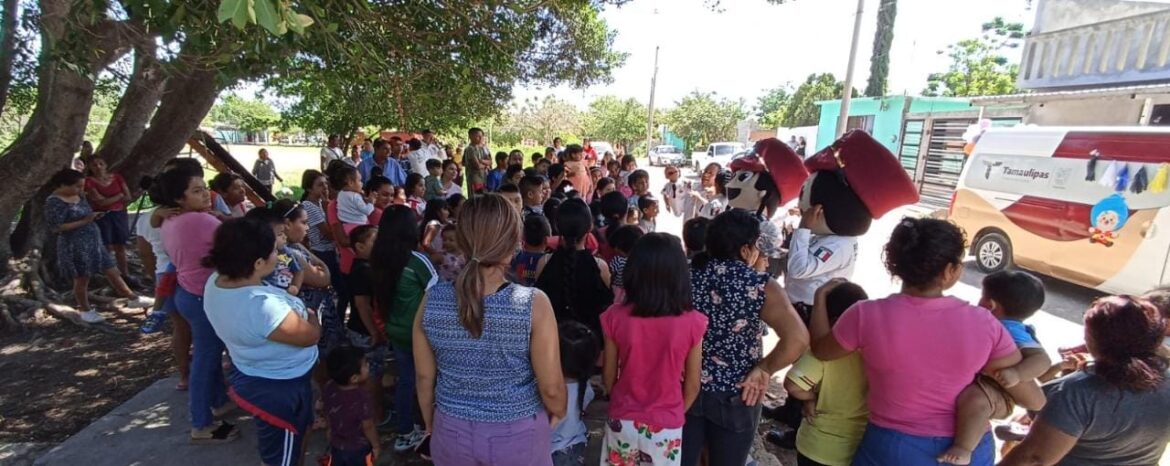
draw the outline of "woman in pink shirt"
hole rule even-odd
[[[885,248],[886,269],[902,281],[902,292],[880,300],[859,302],[843,314],[829,332],[813,335],[812,352],[820,360],[833,360],[861,350],[869,388],[870,421],[852,464],[856,465],[938,465],[936,458],[952,444],[957,395],[982,372],[989,374],[1020,362],[1021,356],[1008,332],[989,311],[942,294],[957,283],[962,273],[966,246],[963,231],[943,220],[906,218],[897,226]],[[991,466],[995,459],[991,434],[986,434],[972,455],[972,465]],[[1039,409],[1041,400],[1016,400],[1026,409]],[[826,322],[812,328],[829,329]]]
[[[210,192],[202,177],[187,170],[172,169],[164,172],[156,179],[150,195],[153,202],[162,207],[179,209],[177,214],[164,220],[161,230],[164,246],[177,272],[178,285],[174,297],[177,310],[191,327],[193,343],[189,380],[190,414],[192,425],[190,436],[192,442],[207,443],[226,442],[238,437],[238,429],[226,422],[215,421],[215,417],[225,414],[236,407],[228,401],[221,362],[225,347],[208,320],[203,305],[204,288],[213,270],[203,262],[211,250],[215,232],[221,222],[210,213],[211,205]]]
[[[681,464],[682,432],[686,412],[699,395],[703,337],[707,327],[708,317],[692,308],[690,280],[686,257],[678,237],[662,233],[652,233],[638,239],[625,268],[627,293],[624,301],[610,307],[601,317],[605,337],[604,381],[611,398],[602,459],[610,464],[637,464],[643,455],[651,457],[656,465]]]

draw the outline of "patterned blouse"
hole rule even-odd
[[[701,379],[701,391],[714,393],[739,392],[737,386],[758,362],[762,355],[762,338],[765,326],[760,317],[765,299],[765,285],[768,279],[768,275],[756,271],[741,261],[711,260],[704,268],[692,269],[692,297],[694,307],[708,317],[709,323],[703,341],[703,355]]]

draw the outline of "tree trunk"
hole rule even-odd
[[[4,0],[1,7],[3,16],[0,20],[0,58],[0,112],[2,112],[5,106],[12,78],[12,69],[16,53],[16,25],[18,14],[18,0]]]
[[[150,41],[135,49],[135,66],[128,85],[117,106],[110,120],[97,153],[110,166],[116,166],[129,155],[146,130],[146,126],[162,96],[166,75],[155,55],[157,47],[153,41]],[[137,180],[127,177],[127,182],[131,185],[135,185]]]
[[[23,206],[55,171],[67,167],[83,138],[96,84],[92,78],[127,51],[123,39],[130,36],[125,29],[126,24],[104,20],[88,28],[78,25],[77,16],[89,14],[82,8],[79,12],[70,0],[42,0],[40,73],[36,109],[16,140],[0,154],[0,179],[4,180],[4,189],[0,190],[0,230],[7,240],[17,215]],[[74,56],[73,67],[65,66],[65,54],[58,44],[69,41],[86,43],[90,48],[87,53]],[[0,241],[0,259],[6,263],[11,254],[10,241]]]
[[[865,91],[865,96],[874,97],[880,97],[885,95],[888,86],[889,62],[894,33],[894,28],[897,12],[897,0],[881,0],[878,12],[878,21],[871,58],[870,74]]]
[[[199,68],[186,71],[182,74],[173,76],[167,79],[158,109],[147,128],[129,153],[115,168],[126,180],[138,180],[144,175],[156,173],[166,161],[180,153],[187,140],[192,136],[214,103],[221,88],[216,70]],[[136,182],[131,190],[137,191]]]

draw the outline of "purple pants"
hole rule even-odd
[[[547,414],[543,411],[533,416],[506,423],[490,423],[461,420],[444,414],[440,409],[435,409],[433,433],[431,449],[433,462],[437,466],[551,466],[551,430]]]

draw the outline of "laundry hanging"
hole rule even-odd
[[[1104,172],[1098,181],[1103,186],[1110,188],[1114,188],[1117,180],[1118,170],[1117,161],[1110,161]]]
[[[1085,180],[1091,182],[1096,180],[1096,170],[1098,162],[1100,158],[1100,154],[1098,150],[1094,150],[1090,153],[1090,157],[1087,166],[1087,170]]]
[[[1121,192],[1126,191],[1129,186],[1131,176],[1130,175],[1130,171],[1129,164],[1122,162],[1117,172],[1116,181],[1114,185],[1114,191]]]
[[[1150,183],[1149,188],[1152,193],[1160,193],[1166,190],[1168,182],[1170,182],[1170,164],[1166,163],[1162,163],[1159,168],[1153,179]]]
[[[1130,186],[1130,191],[1134,194],[1141,194],[1149,188],[1149,180],[1146,166],[1141,164],[1134,174],[1132,182]]]

